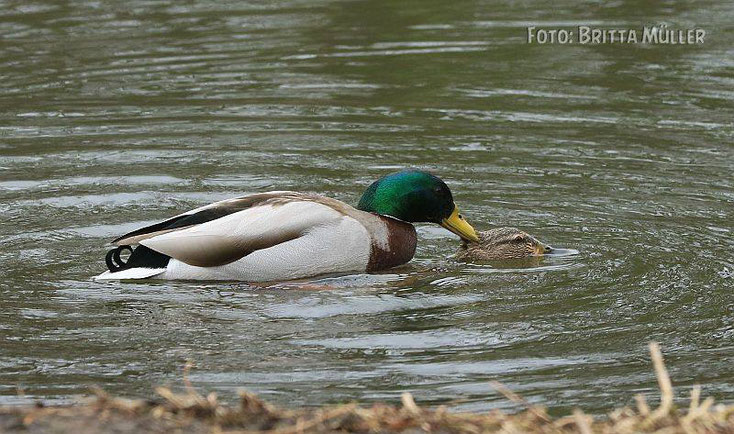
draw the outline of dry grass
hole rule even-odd
[[[51,432],[80,434],[89,432],[128,433],[146,432],[253,433],[263,432],[285,434],[337,432],[421,432],[466,433],[498,432],[509,433],[698,433],[734,433],[734,406],[714,405],[711,397],[701,401],[699,387],[693,387],[688,408],[679,410],[674,404],[673,388],[657,344],[652,343],[650,350],[662,398],[657,408],[651,409],[643,395],[636,396],[636,408],[623,408],[614,411],[604,418],[597,420],[577,409],[570,415],[555,419],[549,417],[543,408],[529,405],[524,399],[496,382],[493,386],[509,399],[526,407],[526,411],[510,415],[497,410],[482,414],[449,412],[446,408],[426,409],[419,407],[409,393],[403,394],[401,406],[378,404],[367,407],[352,404],[312,409],[291,410],[276,408],[250,393],[241,392],[239,406],[231,407],[219,404],[214,393],[204,396],[195,391],[185,378],[186,393],[177,394],[164,387],[157,388],[158,401],[130,400],[112,397],[100,390],[95,391],[97,399],[88,405],[50,408],[0,407],[0,432]]]

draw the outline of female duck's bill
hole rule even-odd
[[[468,242],[479,241],[477,234],[458,211],[448,186],[439,178],[422,171],[406,171],[387,175],[369,186],[356,208],[334,199],[318,195],[293,192],[277,192],[263,193],[217,202],[179,215],[165,221],[126,234],[113,241],[117,248],[106,255],[109,271],[99,275],[99,279],[134,279],[153,278],[188,280],[233,280],[257,282],[290,280],[323,274],[377,271],[403,264],[411,260],[415,252],[417,237],[412,222],[436,222]],[[125,262],[120,254],[137,244]]]
[[[543,254],[546,256],[568,256],[577,255],[581,252],[575,249],[563,248],[559,248],[547,246],[547,251]]]

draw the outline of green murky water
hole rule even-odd
[[[352,400],[395,400],[403,390],[413,392],[419,402],[438,404],[461,399],[455,406],[469,411],[511,406],[487,384],[497,379],[532,401],[559,411],[578,405],[597,413],[631,401],[633,394],[656,389],[646,350],[648,340],[660,341],[676,386],[704,385],[704,393],[731,402],[734,397],[734,104],[734,8],[730,2],[593,2],[283,1],[260,3],[210,1],[44,2],[0,0],[0,404],[40,399],[73,402],[94,384],[124,395],[151,395],[151,385],[179,381],[185,360],[195,361],[191,382],[231,400],[242,386],[280,403],[311,405]],[[332,291],[252,290],[239,283],[94,283],[89,278],[104,269],[105,242],[124,232],[217,199],[276,189],[315,190],[354,204],[372,179],[404,166],[427,168],[447,180],[464,212],[477,228],[515,225],[552,244],[581,250],[579,257],[546,259],[536,267],[521,269],[458,265],[448,259],[459,242],[437,226],[419,226],[419,251],[411,265],[381,276],[348,276],[329,281]],[[573,28],[578,25],[635,28],[661,22],[680,28],[701,27],[709,31],[705,45],[526,45],[525,26]]]

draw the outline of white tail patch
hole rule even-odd
[[[92,279],[94,280],[123,280],[146,279],[160,274],[166,272],[165,268],[132,268],[115,272],[106,271]]]

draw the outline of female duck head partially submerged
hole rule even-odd
[[[453,258],[464,261],[492,261],[518,259],[548,255],[564,255],[575,254],[579,252],[572,249],[566,249],[554,248],[539,241],[527,233],[516,228],[508,227],[502,227],[478,232],[479,242],[464,242]]]

